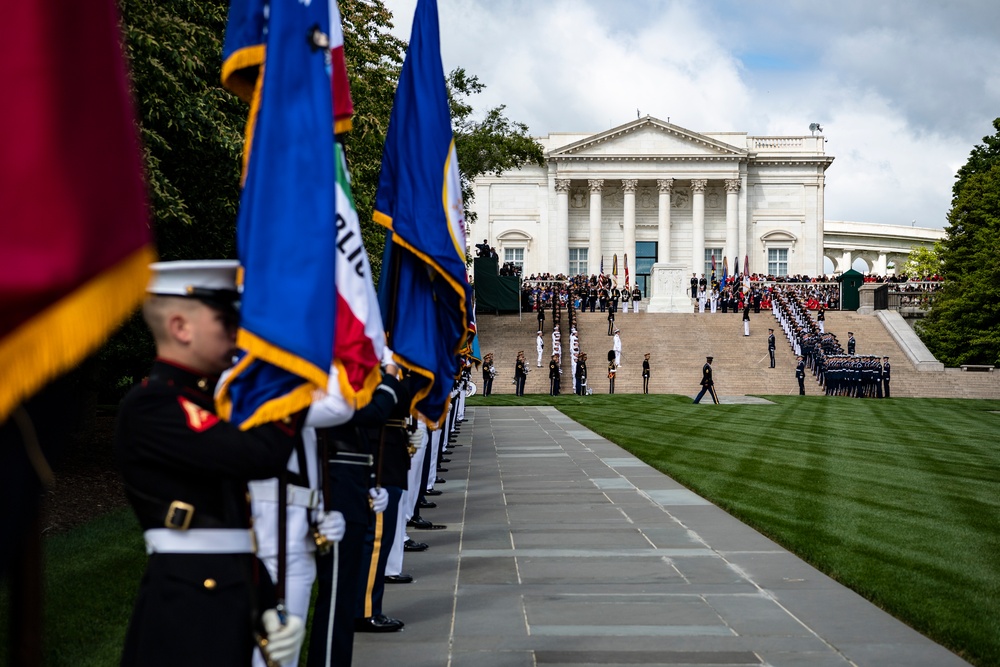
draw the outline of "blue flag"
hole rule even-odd
[[[252,102],[247,128],[244,182],[237,223],[237,248],[243,271],[241,326],[236,340],[242,356],[219,391],[219,414],[244,428],[282,418],[308,406],[316,389],[326,389],[333,352],[335,316],[335,260],[336,252],[334,135],[329,52],[330,14],[327,2],[270,1],[265,13],[263,0],[233,0],[224,51],[223,83],[245,98],[249,90]]]
[[[418,0],[408,49],[395,96],[384,149],[374,219],[388,230],[379,297],[390,345],[398,361],[423,379],[415,392],[412,409],[433,426],[439,425],[445,412],[467,334],[469,289],[465,262],[466,248],[464,210],[443,66],[441,60],[437,5],[435,0]]]

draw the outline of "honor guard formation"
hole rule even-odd
[[[465,395],[474,391],[468,362],[452,388],[451,408],[441,428],[432,432],[410,416],[410,379],[384,354],[381,379],[366,407],[355,411],[335,390],[316,397],[308,409],[278,421],[243,430],[217,416],[214,391],[234,359],[239,318],[236,261],[157,262],[142,313],[155,339],[157,356],[147,378],[122,400],[114,448],[129,500],[143,530],[149,560],[131,617],[122,658],[122,665],[298,665],[307,615],[313,613],[308,665],[350,665],[355,632],[394,632],[405,624],[387,613],[386,586],[414,581],[404,569],[404,554],[429,551],[431,543],[413,539],[407,530],[428,532],[446,528],[422,517],[420,511],[434,508],[444,464],[464,416]],[[484,391],[489,392],[494,372],[490,356],[484,366]],[[183,617],[186,631],[178,636],[176,620]],[[336,368],[331,369],[331,387],[338,382]],[[314,584],[318,593],[310,610]]]

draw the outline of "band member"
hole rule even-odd
[[[581,353],[578,360],[575,374],[576,386],[576,395],[585,395],[587,383],[587,356],[585,353]]]
[[[528,370],[524,353],[523,351],[519,351],[517,355],[514,374],[515,394],[517,396],[523,396],[526,377]]]
[[[496,374],[496,370],[493,361],[493,353],[487,353],[484,357],[482,366],[483,378],[483,396],[490,396],[492,392],[492,384]]]
[[[549,363],[550,395],[555,396],[559,395],[559,381],[560,369],[557,355],[553,354]]]
[[[611,349],[608,353],[608,368],[609,390],[609,394],[614,394],[615,378],[618,366],[615,361],[615,351]]]

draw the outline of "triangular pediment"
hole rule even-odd
[[[742,158],[747,156],[747,150],[720,141],[652,117],[648,116],[548,152],[548,160],[657,158],[722,159]]]

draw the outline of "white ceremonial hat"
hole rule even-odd
[[[176,296],[201,299],[214,305],[225,305],[234,306],[239,299],[239,292],[236,281],[239,264],[238,260],[182,260],[154,263],[149,266],[153,274],[146,293],[162,296]]]

